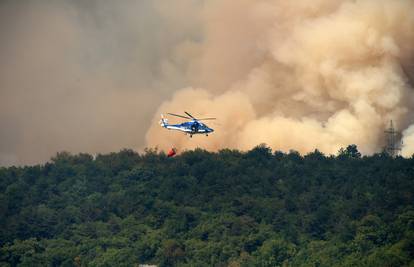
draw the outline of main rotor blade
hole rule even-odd
[[[192,118],[180,115],[171,113],[166,113],[173,116],[184,118],[187,119],[192,119]]]
[[[204,118],[200,119],[196,119],[200,121],[201,120],[214,120],[217,118]]]
[[[193,119],[197,120],[197,119],[187,112],[185,110],[184,112]]]

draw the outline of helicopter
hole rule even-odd
[[[167,113],[167,114],[178,117],[186,119],[189,119],[190,121],[185,122],[178,124],[168,124],[168,119],[164,118],[163,114],[161,114],[161,116],[160,125],[165,128],[171,130],[178,130],[190,135],[190,137],[195,134],[205,134],[207,137],[209,133],[215,132],[214,131],[214,129],[210,128],[205,124],[199,121],[206,120],[214,120],[217,118],[206,118],[198,119],[193,116],[189,113],[185,111],[184,112],[187,116],[180,115],[171,113]]]

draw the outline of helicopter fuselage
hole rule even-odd
[[[166,119],[162,119],[160,123],[162,127],[163,127],[170,130],[178,130],[190,135],[190,137],[195,134],[204,134],[208,135],[210,133],[214,132],[214,129],[210,128],[206,125],[198,120],[194,120],[177,124],[168,124],[168,122]]]

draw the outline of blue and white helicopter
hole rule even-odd
[[[206,120],[214,120],[217,118],[206,118],[198,119],[194,117],[190,114],[188,112],[184,111],[188,116],[189,117],[171,113],[167,113],[167,114],[178,117],[191,120],[191,121],[184,122],[179,124],[168,124],[168,119],[164,118],[163,114],[161,114],[161,116],[160,125],[165,128],[171,130],[178,130],[190,135],[190,137],[195,134],[204,134],[207,136],[214,131],[212,128],[210,128],[205,124],[199,121]]]

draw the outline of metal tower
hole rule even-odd
[[[401,145],[399,140],[400,134],[401,133],[395,130],[393,125],[393,121],[391,119],[390,123],[390,127],[385,131],[384,132],[386,133],[386,137],[387,143],[385,148],[385,152],[387,152],[390,156],[394,157],[398,155],[401,149],[400,146]]]

